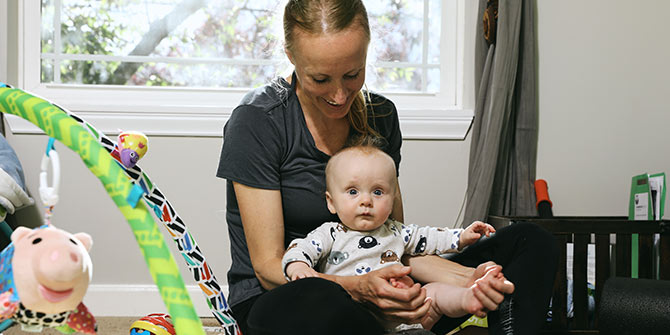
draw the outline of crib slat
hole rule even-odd
[[[596,234],[596,273],[595,294],[596,310],[594,324],[594,328],[598,329],[598,313],[600,305],[602,292],[605,281],[609,278],[610,274],[610,234]]]
[[[548,328],[544,328],[542,334],[598,334],[598,310],[600,306],[605,281],[612,275],[626,277],[631,276],[631,234],[660,234],[658,277],[670,281],[670,220],[650,221],[637,221],[633,222],[625,217],[557,217],[548,219],[533,217],[501,217],[491,216],[488,222],[495,222],[507,224],[511,222],[533,222],[553,233],[558,243],[559,251],[559,263],[553,289],[552,321]],[[588,240],[591,234],[596,234],[596,290],[595,294],[596,310],[594,323],[589,325],[587,285],[587,268]],[[573,269],[574,289],[575,319],[568,322],[567,315],[567,307],[566,248],[565,244],[573,234],[579,234],[583,236],[574,235],[577,240],[574,247]],[[646,236],[640,239],[640,276],[647,276]],[[610,243],[610,234],[616,234],[616,247]],[[652,265],[652,276],[656,276],[655,265]]]
[[[573,293],[574,315],[575,326],[581,329],[586,329],[588,325],[588,314],[587,283],[587,247],[591,236],[587,234],[574,234],[574,241],[573,266]]]
[[[567,255],[566,244],[569,237],[565,234],[556,234],[555,238],[558,244],[559,256],[558,263],[554,285],[552,303],[552,322],[551,329],[566,330],[567,328],[567,308],[566,304],[567,300],[567,294],[566,253]]]
[[[639,234],[639,250],[638,254],[639,268],[638,272],[639,278],[643,278],[652,279],[653,267],[654,267],[653,256],[653,235],[649,234]]]
[[[617,233],[616,236],[616,262],[615,260],[616,276],[619,277],[630,277],[631,273],[631,234]]]
[[[660,261],[659,278],[662,280],[670,280],[670,234],[661,234],[660,237],[659,247]]]

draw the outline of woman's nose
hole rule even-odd
[[[333,97],[334,102],[338,104],[343,104],[346,102],[348,95],[347,91],[343,84],[339,84],[341,85],[338,85],[335,91],[335,95]]]

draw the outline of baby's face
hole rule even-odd
[[[372,154],[353,151],[343,153],[338,159],[332,169],[333,175],[329,177],[329,190],[327,194],[328,207],[332,214],[337,214],[343,224],[351,229],[361,231],[369,231],[380,227],[388,218],[392,210],[396,189],[395,165],[392,159],[381,152]]]

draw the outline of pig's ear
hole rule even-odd
[[[86,233],[82,232],[74,234],[75,238],[77,238],[83,244],[87,251],[91,251],[90,250],[92,246],[92,239],[90,235]]]
[[[11,242],[15,242],[23,238],[31,232],[33,230],[26,227],[20,226],[15,229],[11,235]]]

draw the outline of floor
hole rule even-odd
[[[98,323],[98,335],[118,335],[129,334],[131,324],[139,318],[132,317],[97,317],[96,319]],[[219,335],[223,334],[223,329],[219,327],[218,322],[213,318],[202,318],[204,328],[207,335]],[[467,327],[456,333],[457,335],[484,334],[488,333],[485,328],[473,327]],[[20,326],[14,326],[9,329],[1,333],[0,335],[32,335],[37,334],[32,332],[25,332],[20,330]],[[64,335],[55,329],[46,329],[40,334],[55,335]]]
[[[118,335],[129,334],[131,324],[139,318],[131,317],[96,317],[98,324],[98,335]],[[223,329],[219,327],[218,322],[213,318],[202,318],[203,325],[207,335],[218,335],[223,334]],[[14,326],[9,329],[1,333],[0,335],[33,335],[37,333],[25,332],[20,330],[20,326]],[[64,335],[55,329],[46,329],[40,334],[55,335]]]

